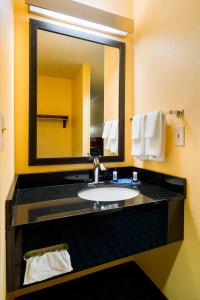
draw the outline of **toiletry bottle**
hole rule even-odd
[[[138,180],[138,172],[133,172],[133,181],[135,184]]]
[[[116,168],[114,172],[113,170],[113,182],[117,182],[117,173]]]

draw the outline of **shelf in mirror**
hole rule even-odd
[[[47,119],[58,120],[62,120],[63,122],[63,128],[66,128],[66,125],[68,120],[68,116],[60,115],[52,115],[38,114],[37,117],[37,119]]]

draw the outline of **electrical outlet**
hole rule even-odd
[[[183,125],[177,125],[176,127],[175,125],[174,132],[174,145],[177,146],[185,146],[185,126]]]

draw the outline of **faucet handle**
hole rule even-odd
[[[94,159],[94,164],[95,166],[99,165],[99,159],[100,158],[96,157]]]

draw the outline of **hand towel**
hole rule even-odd
[[[139,159],[143,160],[146,158],[145,155],[145,148],[146,142],[145,138],[146,120],[146,115],[139,115],[140,117],[140,121],[141,122],[137,121],[136,125],[140,127],[139,134],[133,134],[135,121],[133,118],[132,123],[132,135],[130,136],[134,137],[135,136],[136,138],[132,138],[132,144],[131,155],[133,155],[137,157]],[[138,125],[140,122],[140,126]],[[138,137],[139,135],[139,138],[137,138]]]
[[[143,115],[139,114],[132,117],[132,139],[140,139],[141,129],[141,122],[142,116]]]
[[[118,124],[119,124],[118,120],[115,120],[111,122],[111,129],[110,140],[111,138],[110,145],[110,151],[116,154],[118,154]]]
[[[156,127],[153,131],[157,132],[155,136],[152,138],[146,138],[146,147],[145,153],[149,160],[164,161],[165,157],[165,139],[166,123],[164,115],[163,115],[162,111],[159,111],[159,115]],[[148,120],[148,116],[147,114],[147,118]],[[149,122],[147,122],[146,127],[148,123]],[[149,135],[147,134],[147,136],[151,136]]]
[[[110,150],[111,142],[111,129],[112,123],[111,121],[107,121],[104,123],[104,127],[102,137],[104,140],[104,149],[106,150]]]
[[[160,110],[156,110],[156,111],[151,112],[147,114],[146,126],[145,137],[146,138],[156,138],[158,135],[158,130],[159,126],[158,125],[159,121],[159,117],[162,112]]]
[[[25,285],[40,281],[65,273],[71,272],[73,269],[71,265],[70,255],[69,254],[67,250],[62,250],[58,251],[48,252],[40,256],[33,256],[27,259],[24,280],[24,285]]]

